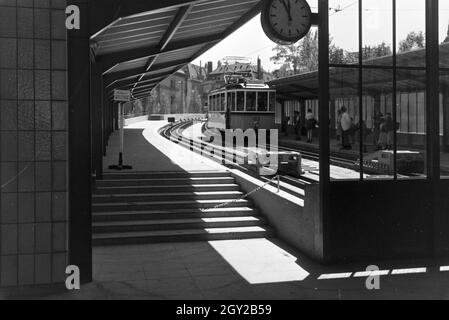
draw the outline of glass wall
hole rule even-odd
[[[362,0],[358,1],[330,0],[330,34],[331,38],[330,63],[331,179],[336,180],[369,179],[398,179],[425,178],[426,140],[426,105],[425,92],[426,88],[425,13],[425,0]],[[331,166],[338,161],[339,166]],[[348,33],[347,29],[356,31]]]

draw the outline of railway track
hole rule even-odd
[[[178,143],[192,151],[200,154],[204,152],[204,148],[213,146],[214,150],[221,150],[211,157],[215,161],[227,166],[238,169],[246,173],[255,176],[246,168],[236,163],[235,158],[226,158],[227,153],[224,148],[199,140],[189,139],[183,136],[183,131],[193,125],[194,121],[188,121],[175,124],[171,126],[166,126],[159,132],[165,138]],[[309,176],[303,176],[299,178],[287,175],[280,175],[280,189],[286,192],[304,199],[304,191],[305,185],[319,182],[319,175],[317,170],[312,170],[307,172]],[[277,146],[277,150],[282,151],[299,152],[304,159],[319,163],[319,153],[286,146]],[[354,170],[356,160],[350,160],[335,156],[330,156],[330,164],[342,168]],[[268,177],[257,177],[261,182],[266,182],[270,180]],[[414,176],[410,175],[405,176],[401,175],[402,178],[409,178]],[[277,187],[277,183],[270,184]]]
[[[182,133],[186,129],[192,125],[193,121],[187,121],[164,127],[159,133],[165,138],[178,144],[196,153],[202,153],[206,147],[210,147],[211,145],[202,141],[196,141],[192,139],[186,140]],[[280,175],[279,189],[300,198],[304,199],[305,195],[305,186],[316,182],[315,180],[304,177],[303,179],[285,175]],[[211,158],[216,161],[224,165],[238,169],[248,174],[252,175],[250,171],[246,168],[233,161],[234,159],[226,158],[226,153],[224,149],[213,144],[214,150],[220,150],[218,154],[214,154]],[[261,176],[263,177],[256,177],[264,183],[270,181],[270,178]],[[269,184],[277,188],[279,186],[275,181]],[[287,151],[287,148],[283,149]]]

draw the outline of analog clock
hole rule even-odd
[[[304,37],[310,30],[312,23],[312,12],[306,0],[267,0],[262,12],[261,17],[262,26],[267,36],[273,41],[277,43],[286,45],[295,43]]]

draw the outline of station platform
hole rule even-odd
[[[184,148],[173,143],[167,143],[167,140],[158,133],[161,128],[169,123],[165,121],[143,121],[125,126],[124,135],[124,164],[133,166],[132,172],[180,172],[221,170],[225,170],[226,168],[214,162],[193,153],[187,151]],[[115,131],[111,136],[107,150],[107,156],[103,159],[105,173],[117,172],[109,169],[109,165],[114,165],[118,163],[118,158],[120,147],[120,138],[119,131]]]
[[[299,148],[306,151],[319,153],[319,145],[318,138],[315,137],[312,143],[307,143],[306,138],[302,136],[302,140],[297,140],[296,135],[292,134],[286,136],[282,133],[279,137],[280,145],[285,147],[292,148]],[[359,144],[355,143],[352,145],[353,149],[351,150],[341,150],[341,144],[335,140],[330,141],[331,152],[331,156],[342,158],[355,161],[359,158]],[[441,152],[441,168],[443,176],[449,176],[449,152]],[[367,147],[368,152],[376,152],[376,146],[370,143]]]
[[[286,136],[282,133],[279,137],[280,143],[281,146],[290,147],[292,148],[297,147],[301,148],[302,150],[306,150],[310,152],[319,152],[319,144],[318,139],[319,138],[315,137],[311,144],[307,142],[306,137],[302,137],[302,140],[297,140],[296,135],[292,134]],[[330,140],[331,156],[335,156],[356,161],[359,157],[358,153],[359,147],[358,143],[352,144],[353,150],[341,150],[341,144],[336,140]],[[373,149],[374,151],[374,146],[368,146],[369,150]]]

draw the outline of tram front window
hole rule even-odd
[[[220,97],[220,111],[225,111],[226,109],[226,97],[225,93],[222,93]]]
[[[216,96],[214,96],[216,95],[212,96],[211,100],[212,102],[211,109],[212,111],[216,111]]]
[[[275,111],[276,101],[276,96],[275,92],[270,92],[269,95],[269,110],[270,112],[274,112]]]
[[[242,91],[238,92],[237,93],[237,111],[244,111],[244,92],[240,92]]]
[[[259,92],[258,95],[257,99],[258,103],[258,111],[261,112],[266,112],[268,107],[268,93],[266,92]]]
[[[232,111],[235,111],[235,93],[233,92],[228,92],[227,95],[227,108]]]
[[[256,92],[247,92],[246,95],[247,95],[246,100],[246,111],[256,111]]]

